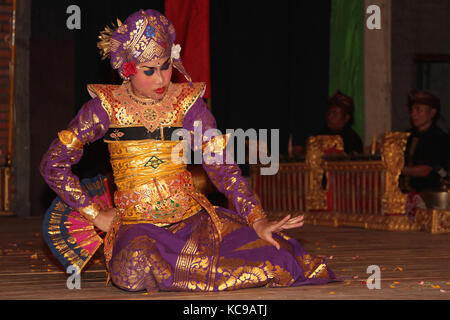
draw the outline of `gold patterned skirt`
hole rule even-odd
[[[221,241],[209,215],[203,210],[183,221],[166,227],[160,227],[147,223],[121,225],[117,233],[109,266],[109,271],[112,282],[120,288],[130,291],[146,290],[150,292],[159,291],[220,291],[263,286],[276,287],[296,286],[310,284],[323,284],[336,280],[334,273],[330,270],[323,259],[309,255],[296,240],[281,234],[273,235],[281,246],[280,250],[258,237],[252,228],[248,227],[245,220],[232,211],[219,207],[215,207],[217,215],[223,224]]]

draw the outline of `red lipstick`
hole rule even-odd
[[[154,92],[158,94],[162,94],[166,91],[166,87],[161,87],[163,88],[159,88],[153,91],[156,91]]]

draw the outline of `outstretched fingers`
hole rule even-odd
[[[304,220],[304,216],[298,216],[294,218],[288,220],[286,224],[292,224],[296,223],[301,222]]]
[[[291,216],[289,213],[288,215],[283,218],[283,219],[276,223],[277,228],[278,227],[283,225],[289,221],[291,217]]]
[[[290,229],[297,228],[303,226],[304,222],[302,222],[304,221],[293,224],[284,225],[280,228],[285,229]]]
[[[290,217],[290,214],[289,214],[281,220],[277,222],[276,222],[272,225],[271,230],[273,232],[278,232],[282,230],[282,226],[289,221]]]
[[[303,226],[304,222],[304,216],[299,216],[294,218],[293,218],[288,221],[287,222],[287,223],[282,226],[284,230],[285,229],[290,229],[299,227]]]

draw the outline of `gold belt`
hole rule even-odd
[[[189,171],[185,171],[161,178],[154,178],[150,180],[151,182],[129,190],[117,190],[114,196],[116,205],[121,213],[121,220],[123,224],[150,223],[161,227],[182,221],[192,216],[200,211],[203,207],[210,216],[219,234],[219,238],[221,239],[222,224],[216,213],[214,208],[205,196],[195,189],[191,175]]]

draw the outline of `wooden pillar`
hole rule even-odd
[[[391,0],[364,0],[364,9],[365,13],[364,28],[364,129],[364,145],[370,145],[373,135],[376,134],[379,142],[383,133],[391,130],[392,84],[391,75]],[[373,5],[380,7],[380,29],[369,29],[367,25],[368,18],[375,13],[367,13],[367,8]]]
[[[14,109],[14,113],[13,144],[12,171],[15,191],[12,198],[11,207],[12,211],[18,216],[25,217],[31,215],[30,209],[31,205],[30,198],[30,117],[29,84],[30,80],[29,76],[30,70],[29,64],[31,21],[31,0],[21,0],[17,1],[16,20],[16,35],[15,42],[16,48]]]

